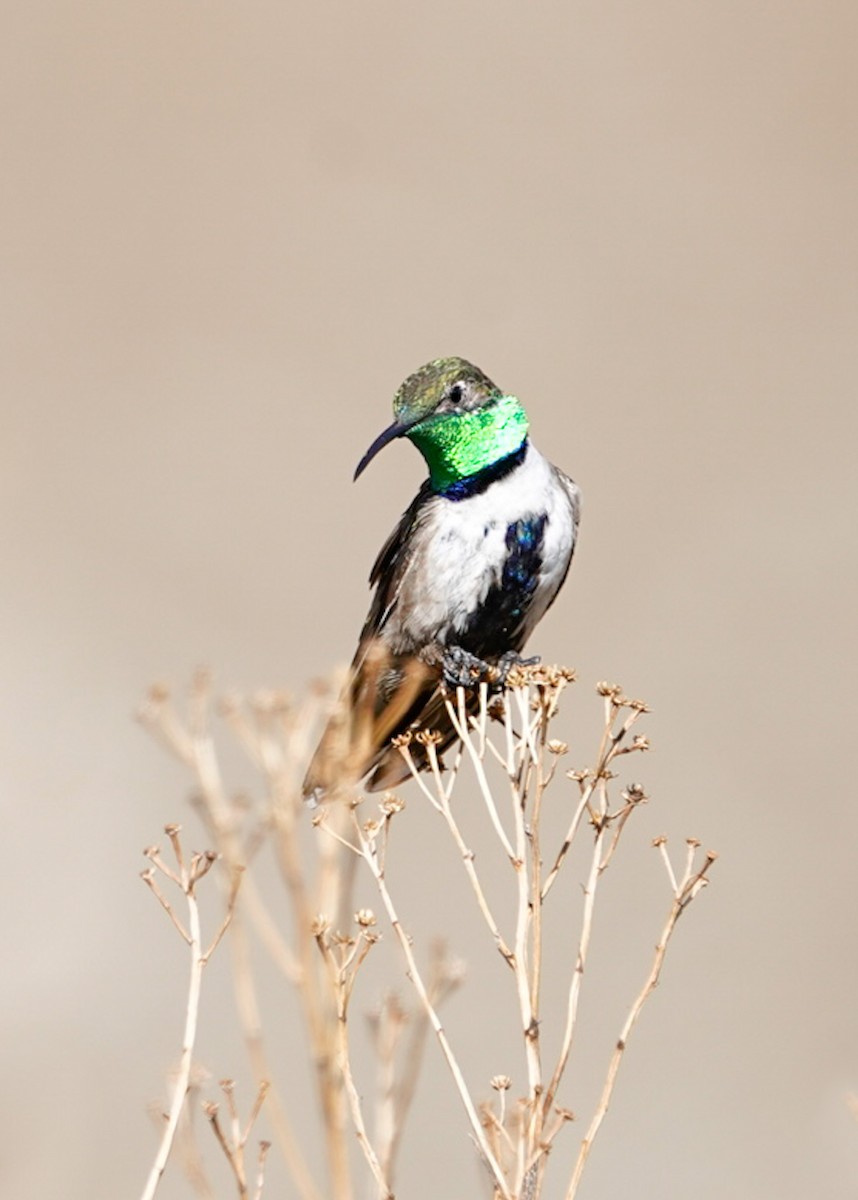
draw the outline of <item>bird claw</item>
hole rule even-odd
[[[499,690],[506,687],[510,672],[517,668],[536,666],[541,662],[541,656],[537,655],[524,658],[515,651],[508,651],[500,657],[496,668],[497,678],[497,686]]]
[[[447,690],[454,691],[459,687],[474,689],[482,683],[488,683],[492,690],[500,692],[506,685],[509,674],[515,668],[536,665],[541,661],[540,656],[522,658],[516,651],[509,651],[502,655],[496,664],[489,663],[459,646],[452,646],[444,649],[441,664],[442,678]]]
[[[458,646],[444,648],[441,664],[442,679],[447,689],[453,691],[460,687],[471,689],[489,680],[493,669],[490,664]]]

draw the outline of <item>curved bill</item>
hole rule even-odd
[[[396,421],[376,438],[360,461],[354,473],[353,480],[357,479],[380,450],[384,448],[388,443],[405,434],[411,428],[409,424]]]

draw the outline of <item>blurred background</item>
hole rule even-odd
[[[180,1048],[185,956],[138,877],[141,849],[187,813],[187,780],[132,719],[139,698],[156,678],[182,689],[201,662],[229,689],[302,688],[350,657],[368,602],[366,578],[376,552],[423,477],[423,464],[407,444],[392,446],[354,486],[353,465],[390,418],[391,396],[404,376],[435,355],[467,356],[527,404],[535,442],[584,489],[581,547],[565,590],[531,648],[580,672],[567,731],[575,766],[587,760],[598,724],[597,679],[615,679],[651,703],[652,755],[634,766],[653,798],[625,849],[631,874],[601,915],[598,960],[611,963],[614,935],[637,949],[628,979],[640,981],[669,899],[647,839],[695,834],[720,853],[713,884],[679,928],[664,978],[637,1031],[581,1195],[854,1198],[858,1184],[858,1127],[847,1100],[857,1086],[855,853],[858,813],[851,792],[854,704],[856,345],[858,242],[858,8],[847,0],[549,3],[223,3],[72,4],[35,0],[6,12],[3,43],[2,302],[2,786],[5,898],[0,919],[4,1190],[9,1196],[136,1196],[156,1145],[147,1112]],[[441,1069],[421,1103],[438,1108],[432,1137],[413,1134],[399,1194],[472,1194],[480,1175]],[[437,886],[468,903],[454,858],[425,855],[402,897],[416,928],[441,924],[424,899]],[[606,1060],[630,983],[592,1039],[594,1062]],[[467,986],[450,1005],[450,1022],[470,1069]],[[215,1021],[199,1053],[216,1078],[239,1069],[219,1055]],[[477,1062],[474,1087],[508,1062]],[[176,1171],[164,1194],[188,1195]],[[452,949],[473,957],[464,928]]]

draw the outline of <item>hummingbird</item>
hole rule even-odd
[[[332,714],[306,775],[303,794],[312,805],[330,796],[340,785],[362,782],[369,792],[392,788],[410,776],[409,766],[391,739],[414,729],[436,730],[438,755],[458,737],[445,706],[450,692],[464,686],[470,711],[478,705],[480,682],[499,689],[513,666],[540,661],[519,656],[531,633],[557,596],[570,566],[579,524],[580,492],[576,484],[542,455],[530,440],[527,414],[517,397],[504,393],[480,369],[461,357],[431,360],[406,379],[393,397],[394,422],[374,440],[355,470],[355,481],[384,446],[405,436],[423,455],[429,475],[381,550],[370,573],[371,604],[337,710]],[[415,741],[410,748],[418,770],[429,767],[425,745]]]

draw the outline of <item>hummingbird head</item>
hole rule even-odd
[[[502,397],[501,390],[477,367],[459,356],[433,360],[408,377],[398,390],[393,401],[394,414],[398,422],[409,428],[432,416],[470,412],[486,407]]]
[[[421,452],[428,464],[432,489],[439,491],[479,471],[518,449],[526,438],[528,425],[524,411],[515,397],[505,395],[479,368],[459,356],[432,360],[407,378],[397,391],[393,403],[395,421],[376,438],[358,465],[354,478],[358,477],[379,451],[392,440],[406,435]]]

